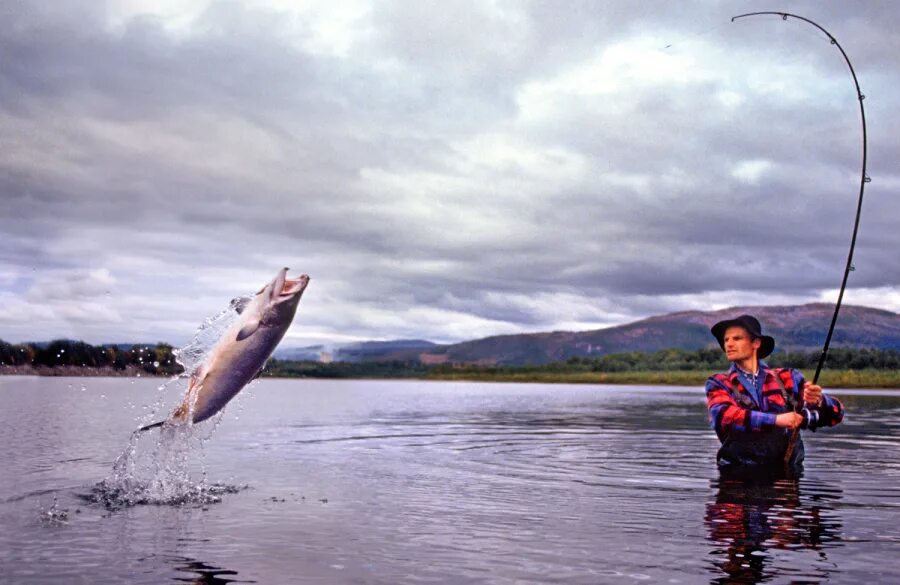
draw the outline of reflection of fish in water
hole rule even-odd
[[[174,557],[175,569],[180,572],[190,575],[186,577],[175,577],[174,581],[188,583],[195,585],[224,585],[241,582],[252,583],[255,581],[241,581],[236,579],[238,573],[235,571],[221,568],[187,557]]]
[[[245,385],[260,375],[266,362],[288,329],[294,317],[300,299],[309,281],[308,275],[302,275],[295,279],[286,278],[288,268],[283,268],[270,283],[266,284],[253,298],[234,305],[240,316],[221,337],[202,364],[191,374],[190,383],[184,400],[167,421],[162,421],[142,427],[141,431],[160,426],[169,421],[198,423],[211,417],[224,407]]]

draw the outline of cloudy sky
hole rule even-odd
[[[68,337],[95,343],[133,341],[182,343],[233,297],[255,291],[283,265],[312,277],[286,345],[413,337],[447,342],[503,333],[604,327],[675,310],[835,300],[846,257],[859,185],[862,130],[854,87],[839,50],[809,24],[767,16],[730,22],[733,14],[770,8],[757,2],[512,1],[210,0],[6,0],[0,11],[0,340],[23,341]],[[772,7],[815,19],[837,37],[853,61],[864,93],[869,136],[869,186],[847,302],[900,311],[900,145],[900,13],[891,2],[772,2]]]

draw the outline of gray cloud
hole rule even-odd
[[[760,18],[729,23],[730,16],[756,8],[752,3],[444,3],[438,8],[407,2],[312,5],[302,12],[277,3],[198,2],[132,13],[94,3],[7,3],[0,10],[0,190],[5,212],[0,218],[0,337],[15,340],[69,336],[95,340],[187,340],[198,323],[237,295],[253,291],[283,264],[314,277],[289,342],[414,336],[449,341],[496,333],[604,326],[664,311],[752,302],[802,302],[833,298],[846,254],[859,179],[859,114],[846,66],[823,35],[795,21]],[[829,27],[853,58],[868,100],[871,175],[851,290],[846,297],[900,311],[900,261],[897,256],[897,126],[897,16],[890,3],[800,2],[790,8]]]

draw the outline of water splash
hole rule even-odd
[[[52,506],[46,509],[42,507],[40,511],[40,518],[43,523],[49,525],[59,525],[67,523],[69,514],[68,509],[62,508],[59,507],[58,498],[54,497]]]
[[[230,302],[228,307],[217,314],[206,318],[196,331],[192,340],[187,345],[173,351],[176,361],[183,366],[185,372],[189,375],[195,371],[206,359],[218,340],[225,332],[239,317],[237,307],[249,301],[253,297],[245,296],[235,298]]]
[[[160,427],[158,432],[134,432],[126,448],[114,463],[111,474],[93,487],[85,499],[112,509],[142,504],[173,505],[197,504],[202,505],[218,502],[223,494],[234,493],[247,487],[208,482],[203,464],[203,443],[211,438],[223,418],[220,412],[207,427],[209,432],[201,432],[192,422],[176,423],[168,422]],[[139,423],[141,427],[163,417],[165,396],[173,385],[187,386],[185,380],[203,364],[223,334],[239,317],[237,309],[242,297],[231,301],[228,308],[204,320],[189,343],[173,352],[177,361],[184,367],[184,374],[172,378],[157,388],[159,394],[155,405],[144,415]],[[199,468],[199,479],[192,471]]]
[[[137,432],[133,433],[126,448],[114,463],[111,474],[94,486],[89,494],[82,496],[86,500],[113,509],[147,504],[160,505],[206,505],[220,501],[222,495],[241,491],[247,487],[209,482],[203,462],[203,443],[211,438],[221,421],[221,415],[216,415],[212,424],[203,429],[189,422],[165,424],[160,427],[158,432]]]

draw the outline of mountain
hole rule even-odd
[[[370,341],[340,346],[334,353],[334,360],[341,361],[359,362],[364,361],[388,361],[394,359],[405,359],[411,354],[416,356],[420,353],[431,351],[441,346],[426,340],[406,340]]]
[[[274,352],[273,357],[280,360],[311,361],[318,361],[325,353],[330,353],[328,348],[324,345],[314,345],[310,346],[291,348],[279,348]]]
[[[278,359],[289,360],[335,361],[352,362],[375,361],[388,361],[395,359],[416,359],[419,353],[430,351],[441,346],[426,340],[412,339],[414,340],[397,340],[357,342],[348,344],[316,345],[297,348],[278,349],[273,356]]]
[[[368,351],[355,353],[356,359],[367,361],[381,361],[395,359],[417,360],[427,364],[450,363],[471,363],[487,365],[510,365],[541,364],[576,357],[594,357],[606,354],[632,351],[649,352],[675,347],[690,350],[717,345],[708,330],[715,322],[745,313],[755,315],[763,324],[763,332],[776,338],[776,350],[801,350],[808,351],[821,349],[834,311],[834,304],[815,303],[807,305],[736,307],[715,311],[688,311],[656,316],[620,326],[582,332],[552,332],[496,336],[449,345],[433,345],[423,348],[387,348],[382,352],[375,346],[368,346]],[[843,304],[832,340],[832,347],[847,347],[900,349],[900,315],[889,311]]]

